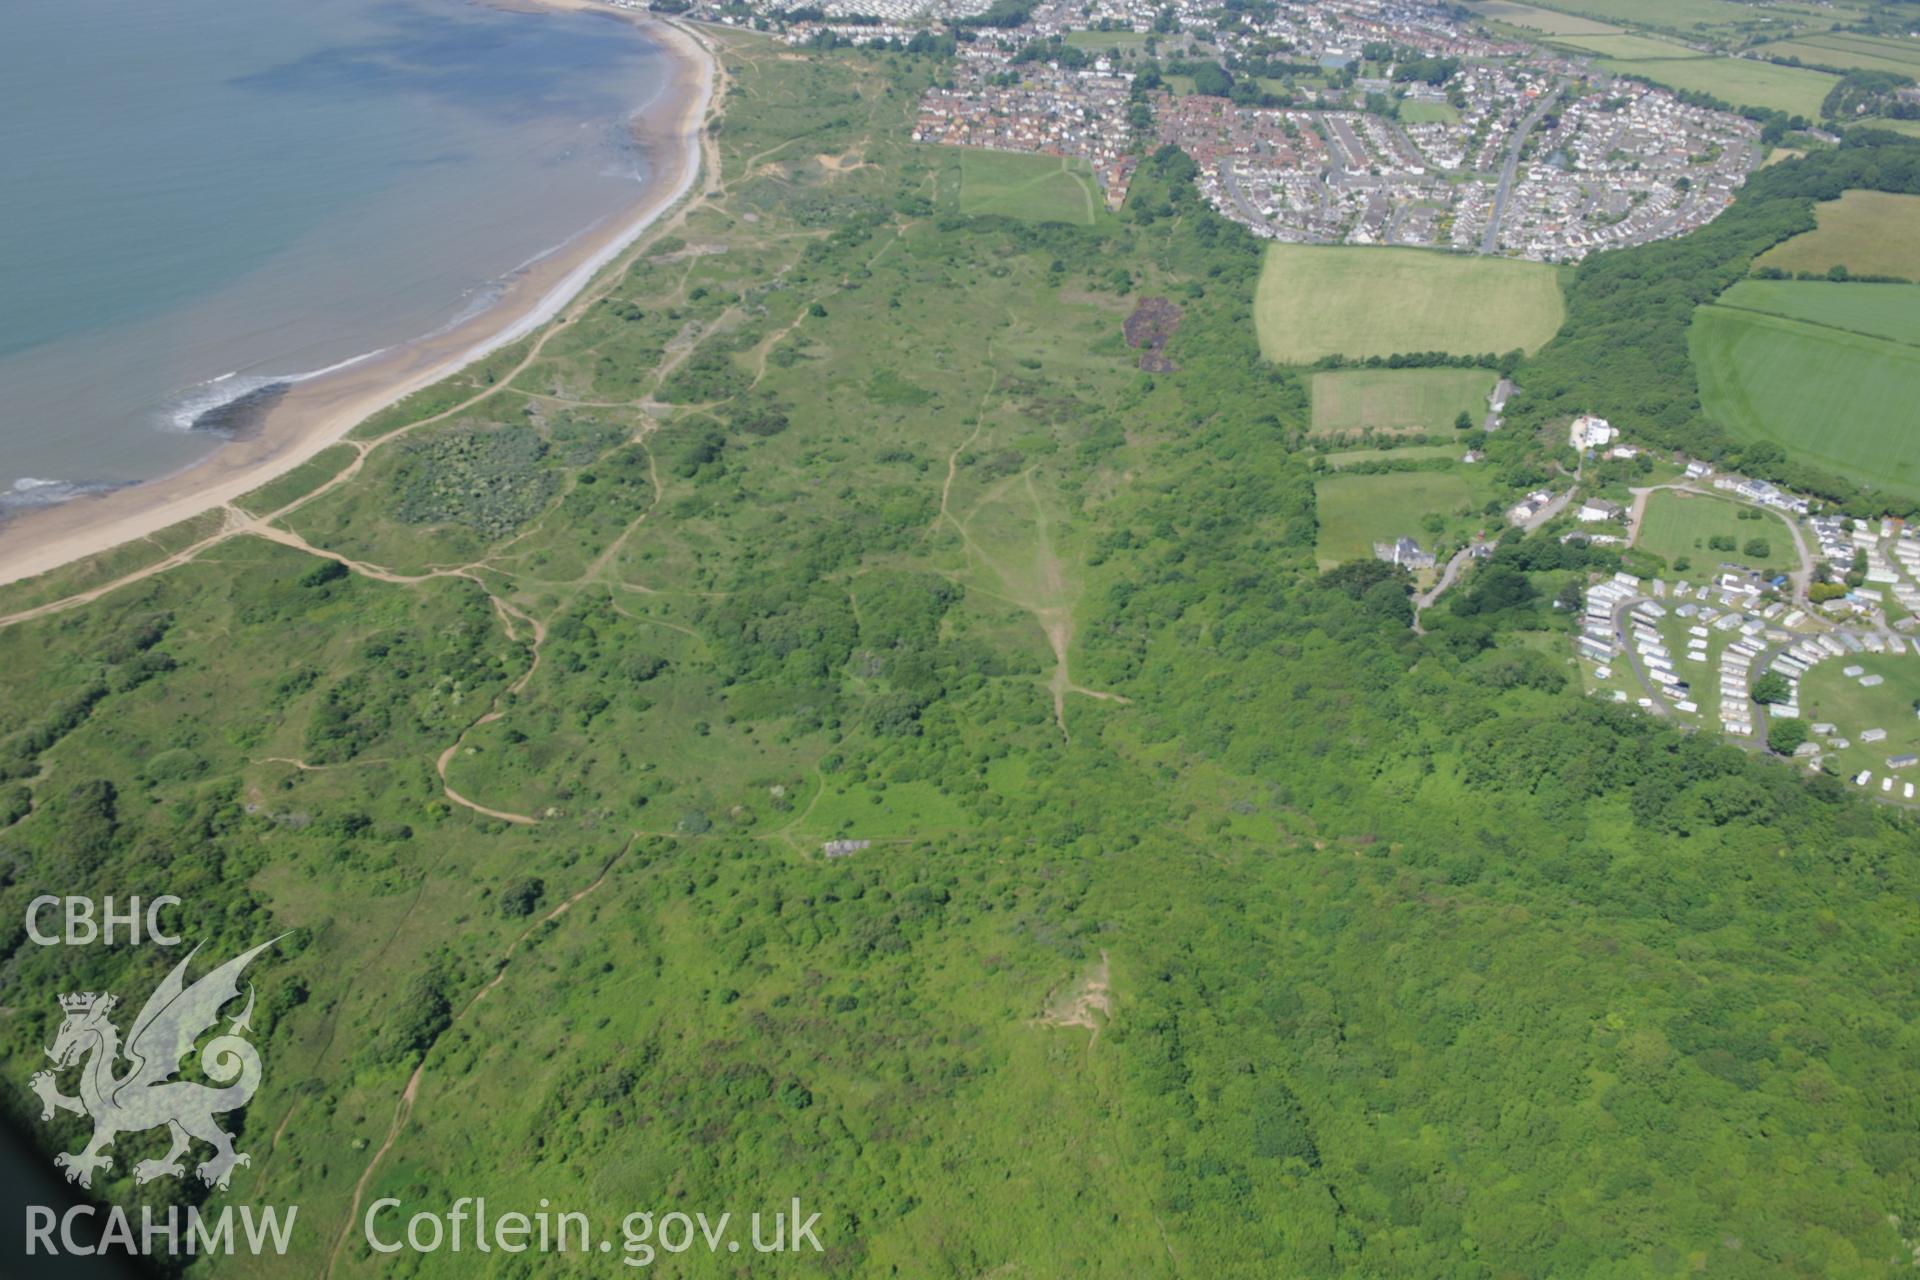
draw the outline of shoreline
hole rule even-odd
[[[685,29],[658,15],[610,7],[592,0],[534,0],[530,7],[601,13],[640,26],[672,65],[666,83],[634,118],[646,141],[652,171],[646,189],[627,216],[611,219],[514,274],[493,304],[469,318],[288,387],[243,437],[224,442],[202,458],[165,476],[18,512],[0,525],[0,585],[22,581],[150,535],[227,504],[296,468],[347,435],[364,420],[551,323],[585,287],[693,190],[701,167],[701,139],[717,79],[712,54]]]

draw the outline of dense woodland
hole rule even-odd
[[[218,956],[292,929],[260,980],[267,1086],[237,1124],[255,1159],[235,1195],[300,1204],[317,1271],[416,1066],[425,1084],[370,1192],[432,1204],[482,1190],[493,1202],[752,1207],[808,1196],[829,1251],[793,1269],[815,1275],[1878,1276],[1910,1257],[1920,1215],[1920,1046],[1915,1037],[1920,833],[1910,819],[1760,757],[1582,697],[1554,599],[1606,556],[1515,536],[1415,633],[1406,578],[1376,561],[1320,572],[1302,375],[1262,361],[1250,317],[1260,244],[1205,206],[1178,151],[1148,157],[1122,214],[1086,228],[962,215],[933,156],[903,139],[932,58],[835,52],[795,61],[741,38],[728,53],[737,89],[717,134],[730,185],[486,403],[373,452],[363,474],[284,519],[314,546],[420,577],[395,582],[261,538],[241,538],[80,608],[1,630],[0,950],[9,997],[0,1064],[13,1080],[37,1068],[65,989],[145,990],[170,956],[25,944],[22,905],[42,890],[182,895],[195,940]],[[1701,423],[1682,331],[1688,315],[1844,186],[1913,190],[1915,148],[1873,144],[1764,170],[1729,215],[1687,239],[1594,258],[1574,278],[1566,331],[1518,370],[1527,423],[1591,408],[1663,443],[1757,466]],[[1141,295],[1179,304],[1168,373],[1142,372],[1120,324]],[[362,430],[372,440],[493,383],[523,348]],[[1519,428],[1488,439],[1489,465],[1515,486],[1545,478],[1544,450]],[[475,1274],[471,1255],[381,1260],[348,1246],[339,1274]],[[191,1184],[130,1185],[132,1140],[100,1194],[129,1202],[199,1194]],[[8,1116],[47,1144],[78,1141],[75,1122],[42,1127],[13,1090]],[[448,745],[447,782],[524,822],[452,804],[434,767]],[[819,856],[834,836],[877,839],[849,859]],[[656,425],[607,407],[649,392]],[[1076,992],[1108,1007],[1075,1024]],[[734,1274],[694,1255],[686,1274]]]

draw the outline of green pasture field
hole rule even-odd
[[[997,215],[1038,222],[1052,221],[1092,227],[1104,206],[1104,199],[1088,162],[1079,158],[993,151],[976,148],[941,148],[958,170],[958,209],[966,215]]]
[[[1488,411],[1486,398],[1497,377],[1492,371],[1480,369],[1432,368],[1392,370],[1382,369],[1316,371],[1310,378],[1313,434],[1320,435],[1367,429],[1390,431],[1452,429],[1458,414],[1466,410],[1477,427]]]
[[[1747,279],[1739,282],[1715,300],[1717,305],[1750,310],[1883,338],[1912,345],[1920,343],[1920,285]]]
[[[1830,32],[1800,36],[1796,39],[1760,46],[1756,52],[1777,56],[1794,56],[1806,62],[1829,66],[1886,71],[1920,77],[1920,42],[1862,35],[1853,33]]]
[[[1920,497],[1920,434],[1910,429],[1913,406],[1920,401],[1920,348],[1884,339],[1712,304],[1697,309],[1689,331],[1689,346],[1707,416],[1740,438],[1771,440],[1802,461],[1839,473],[1867,487]]]
[[[1755,265],[1788,271],[1822,273],[1839,264],[1855,274],[1891,275],[1920,281],[1920,196],[1849,189],[1836,200],[1821,202],[1815,206],[1816,228],[1775,245],[1757,259]]]
[[[1616,33],[1559,35],[1551,36],[1550,43],[1575,49],[1585,53],[1612,59],[1654,60],[1673,59],[1699,59],[1699,51],[1673,41],[1625,32]]]
[[[1846,750],[1827,753],[1827,764],[1849,779],[1863,769],[1875,774],[1867,786],[1877,796],[1881,778],[1887,775],[1886,760],[1897,755],[1920,753],[1920,720],[1912,708],[1920,695],[1920,657],[1912,652],[1902,655],[1864,653],[1831,658],[1810,669],[1800,682],[1801,719],[1835,724],[1836,735],[1852,743]],[[1856,678],[1843,675],[1844,667],[1856,665],[1884,677],[1884,684],[1863,688]],[[1896,772],[1896,794],[1902,782],[1920,783],[1920,765]],[[1875,728],[1887,730],[1887,739],[1874,743],[1860,742],[1861,731]]]
[[[1852,67],[1861,71],[1892,71],[1898,75],[1920,75],[1920,49],[1904,43],[1855,36],[1841,43],[1841,36],[1802,36],[1796,40],[1781,40],[1776,44],[1764,44],[1752,52],[1776,58],[1796,58],[1825,67]],[[1908,50],[1914,50],[1914,58],[1907,58]]]
[[[1540,347],[1558,329],[1565,311],[1555,268],[1546,264],[1412,249],[1271,244],[1267,249],[1255,301],[1255,322],[1263,354],[1280,363],[1307,363],[1331,353],[1357,357],[1440,350],[1467,355]]]
[[[1722,562],[1737,564],[1759,570],[1785,570],[1797,567],[1797,556],[1790,532],[1780,516],[1764,511],[1760,520],[1738,518],[1742,510],[1757,510],[1731,500],[1660,489],[1649,495],[1635,546],[1672,563],[1683,556],[1691,562],[1690,570],[1675,572],[1700,577]],[[1749,538],[1764,538],[1771,550],[1765,557],[1748,556],[1743,549]],[[1710,549],[1707,540],[1714,535],[1732,536],[1737,546],[1733,552]]]
[[[1871,118],[1857,122],[1862,126],[1896,133],[1914,137],[1920,137],[1920,120],[1881,118]]]
[[[1068,45],[1089,50],[1121,49],[1126,50],[1141,49],[1150,38],[1149,34],[1130,31],[1112,31],[1106,32],[1088,30],[1067,32],[1063,40]]]
[[[1822,102],[1839,78],[1829,74],[1801,68],[1785,67],[1749,59],[1710,56],[1685,58],[1606,58],[1599,65],[1618,74],[1639,76],[1668,87],[1711,94],[1737,106],[1753,106],[1817,119]]]
[[[1468,7],[1474,12],[1484,18],[1552,35],[1600,35],[1618,33],[1617,27],[1573,14],[1505,0],[1483,0]]]
[[[1564,4],[1542,5],[1578,15],[1589,20],[1642,28],[1708,32],[1716,28],[1744,28],[1751,25],[1759,13],[1777,13],[1790,19],[1805,17],[1787,7],[1767,9],[1725,0],[1566,0]]]
[[[1319,481],[1315,488],[1320,527],[1316,553],[1322,567],[1373,556],[1372,543],[1407,535],[1431,550],[1436,539],[1421,524],[1425,516],[1435,513],[1447,519],[1450,530],[1480,519],[1480,509],[1493,492],[1489,475],[1464,467],[1450,471],[1331,475]]]

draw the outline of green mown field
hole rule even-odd
[[[1809,281],[1744,280],[1719,297],[1717,305],[1757,311],[1910,344],[1920,344],[1920,285],[1844,283]]]
[[[1668,87],[1710,94],[1738,106],[1753,106],[1817,119],[1822,101],[1839,79],[1826,73],[1750,60],[1716,56],[1687,58],[1607,58],[1599,65],[1618,74],[1639,76]]]
[[[1790,238],[1758,257],[1755,265],[1788,271],[1822,273],[1839,264],[1856,274],[1892,275],[1920,281],[1920,196],[1856,190],[1844,192],[1838,200],[1816,204],[1817,229]]]
[[[1491,492],[1490,481],[1469,469],[1442,471],[1329,476],[1318,483],[1315,489],[1320,528],[1316,551],[1322,567],[1372,556],[1372,542],[1408,535],[1430,550],[1436,536],[1422,525],[1427,516],[1436,514],[1448,520],[1449,530],[1479,519],[1477,514]]]
[[[957,157],[959,211],[970,216],[999,215],[1031,221],[1056,221],[1091,227],[1105,202],[1087,161],[1075,158],[991,151],[973,148],[948,148],[946,152]]]
[[[1385,431],[1452,429],[1457,415],[1465,410],[1477,427],[1488,410],[1486,398],[1496,379],[1493,372],[1480,369],[1439,368],[1410,370],[1344,370],[1317,372],[1310,378],[1313,434],[1326,434],[1370,428]]]
[[[1758,511],[1730,500],[1663,490],[1650,494],[1635,546],[1671,563],[1683,557],[1691,561],[1691,572],[1702,573],[1724,562],[1762,570],[1786,570],[1796,567],[1797,556],[1791,536],[1781,517],[1761,511],[1761,520],[1739,518],[1742,510]],[[1707,540],[1716,535],[1734,538],[1736,551],[1714,550]],[[1770,548],[1767,555],[1749,555],[1743,550],[1750,540],[1762,538]]]
[[[1740,438],[1773,440],[1798,458],[1872,487],[1908,496],[1920,496],[1920,436],[1910,427],[1914,404],[1920,403],[1920,347],[1731,307],[1708,305],[1697,310],[1689,330],[1689,344],[1707,415]]]
[[[1256,296],[1255,317],[1262,353],[1280,363],[1308,363],[1331,353],[1355,357],[1425,351],[1471,354],[1537,348],[1552,336],[1565,316],[1556,269],[1545,264],[1408,249],[1338,247],[1275,244],[1268,246]]]

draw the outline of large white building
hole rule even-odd
[[[1574,418],[1570,428],[1570,445],[1577,451],[1584,452],[1588,449],[1606,446],[1616,439],[1620,433],[1604,419],[1590,414]]]

